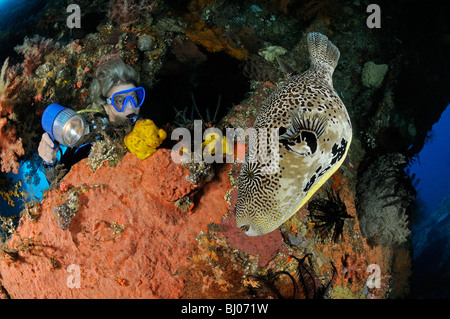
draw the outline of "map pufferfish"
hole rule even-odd
[[[236,209],[236,218],[237,226],[243,229],[248,236],[264,235],[276,229],[300,209],[310,198],[340,166],[346,157],[352,138],[352,125],[345,106],[333,88],[332,75],[340,57],[340,53],[336,46],[329,41],[327,37],[319,33],[314,32],[307,35],[308,50],[310,55],[311,65],[307,71],[299,75],[291,74],[263,103],[254,123],[254,129],[278,129],[278,139],[274,142],[278,150],[278,169],[271,173],[264,172],[263,168],[269,164],[258,156],[249,157],[249,153],[259,149],[257,145],[249,145],[240,173],[238,184],[238,197]],[[262,144],[260,139],[250,139],[249,143]],[[269,137],[264,144],[269,145]],[[269,154],[271,147],[267,147]]]

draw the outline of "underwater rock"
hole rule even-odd
[[[144,34],[138,38],[138,46],[139,50],[143,51],[147,51],[153,48],[153,40],[151,36],[146,34]]]
[[[261,56],[257,55],[249,55],[244,61],[242,65],[242,71],[245,76],[252,80],[261,82],[270,81],[271,83],[275,83],[278,81],[279,75],[277,70],[275,66],[271,63],[266,60]]]
[[[222,120],[225,124],[233,127],[240,128],[245,130],[253,126],[255,120],[261,105],[274,89],[273,85],[269,86],[264,83],[259,83],[255,86],[254,93],[250,95],[247,99],[243,100],[240,104],[234,106],[226,116]]]
[[[373,161],[357,180],[356,194],[357,198],[356,203],[358,217],[362,234],[368,241],[371,245],[383,245],[395,247],[406,242],[411,232],[409,222],[409,211],[414,199],[410,181],[403,169],[406,165],[406,159],[402,154],[396,153],[382,155]]]
[[[66,230],[62,230],[58,225],[57,217],[53,210],[65,188],[50,191],[40,205],[41,216],[34,222],[24,215],[16,232],[6,244],[8,249],[18,250],[17,259],[0,258],[1,285],[11,298],[180,298],[186,282],[176,271],[189,265],[189,257],[197,244],[195,237],[206,230],[211,222],[219,224],[229,205],[224,198],[230,187],[228,175],[229,166],[225,165],[218,169],[214,180],[202,186],[201,197],[194,195],[194,207],[188,214],[175,206],[174,202],[195,190],[196,186],[185,179],[189,169],[170,160],[170,150],[159,149],[151,156],[142,161],[129,152],[115,168],[104,164],[93,173],[88,166],[86,159],[75,165],[63,180],[69,187],[68,192],[77,187],[83,187],[87,191],[79,194],[77,210]]]
[[[184,63],[191,63],[195,65],[205,62],[207,59],[207,55],[200,51],[199,47],[193,42],[189,40],[183,40],[179,38],[175,38],[173,42],[171,47],[171,51],[175,56],[179,62]]]
[[[371,88],[376,89],[380,87],[383,81],[384,77],[388,70],[388,66],[387,64],[383,64],[377,65],[371,61],[366,63],[365,64],[362,73],[362,81],[363,85],[369,88]]]

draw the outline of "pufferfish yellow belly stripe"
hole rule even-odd
[[[290,76],[264,103],[255,121],[254,129],[277,129],[279,134],[275,146],[279,148],[279,153],[274,152],[269,141],[251,140],[240,174],[238,186],[238,200],[236,208],[236,221],[238,227],[243,227],[247,235],[252,236],[263,235],[276,229],[304,205],[311,197],[340,166],[345,159],[351,142],[352,134],[351,122],[344,104],[333,89],[332,76],[340,55],[339,50],[321,33],[311,33],[307,35],[308,48],[311,59],[311,68],[303,74]],[[267,148],[267,154],[279,154],[279,169],[269,174],[266,169],[269,164],[253,154],[262,146]]]

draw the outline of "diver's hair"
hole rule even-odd
[[[92,104],[91,107],[96,110],[103,111],[103,106],[105,103],[108,96],[107,95],[113,86],[120,84],[133,84],[137,86],[140,79],[139,74],[130,66],[126,64],[119,58],[115,58],[104,62],[99,65],[96,71],[96,78],[92,81],[90,89],[91,100]]]

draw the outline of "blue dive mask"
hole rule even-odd
[[[123,112],[126,107],[125,107],[128,103],[134,107],[134,108],[138,108],[142,105],[145,98],[145,91],[143,87],[137,87],[139,88],[134,88],[117,92],[112,95],[112,97],[107,99],[106,102],[113,105],[115,109],[119,112]]]

